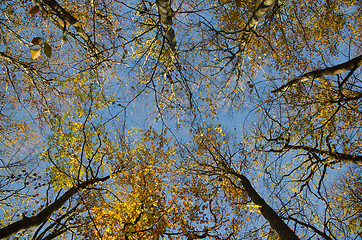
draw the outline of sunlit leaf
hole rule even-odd
[[[72,26],[77,27],[81,27],[83,25],[78,21]]]
[[[41,53],[41,49],[33,49],[35,50],[31,50],[31,58],[34,59],[38,58],[39,57]]]

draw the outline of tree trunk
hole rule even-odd
[[[362,165],[362,156],[358,155],[354,155],[342,153],[334,152],[327,151],[316,148],[305,146],[300,146],[286,145],[283,147],[289,150],[289,149],[304,150],[311,153],[315,153],[328,156],[331,159],[336,160],[339,162],[351,163],[353,164]]]
[[[163,28],[165,32],[165,36],[168,43],[174,54],[176,53],[176,42],[175,35],[174,31],[172,27],[172,22],[173,12],[171,8],[171,1],[169,0],[157,0],[156,3],[160,18],[161,23]]]
[[[260,19],[275,1],[276,0],[264,0],[258,7],[255,11],[243,30],[244,31],[242,36],[241,39],[241,43],[239,47],[239,51],[243,51],[246,45],[248,39],[250,35],[252,30],[256,25],[259,21]]]
[[[81,189],[86,187],[91,184],[98,182],[103,182],[110,178],[110,176],[107,176],[103,178],[98,178],[90,180],[78,185],[71,188],[66,192],[58,199],[54,202],[48,206],[36,215],[31,217],[24,217],[20,220],[10,224],[7,226],[0,229],[0,239],[8,239],[8,238],[22,230],[28,229],[32,227],[37,226],[44,222],[45,220],[49,218],[51,214],[52,214],[59,209],[76,193]]]
[[[296,235],[289,227],[278,215],[264,200],[256,191],[252,186],[249,180],[243,175],[233,172],[232,174],[237,176],[240,180],[245,191],[253,202],[255,204],[261,206],[260,210],[265,219],[269,222],[271,226],[277,233],[281,240],[299,240],[299,239]]]

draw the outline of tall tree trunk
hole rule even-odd
[[[239,47],[239,51],[243,51],[245,47],[252,30],[256,25],[259,21],[261,17],[262,17],[275,1],[276,0],[264,0],[258,7],[253,14],[246,25],[245,26],[243,30],[243,34],[240,40],[241,40],[240,46]]]
[[[299,240],[299,239],[294,232],[289,227],[278,215],[264,200],[256,191],[252,186],[248,178],[241,174],[239,174],[235,172],[231,173],[234,175],[240,180],[243,187],[245,191],[250,198],[254,203],[255,204],[261,206],[260,210],[265,219],[269,222],[271,226],[277,233],[281,240]]]
[[[0,229],[0,239],[8,239],[8,238],[22,230],[28,229],[32,227],[37,226],[44,222],[45,220],[49,218],[51,214],[52,214],[59,209],[75,194],[81,189],[86,187],[91,184],[98,182],[102,182],[108,180],[111,176],[107,176],[103,178],[98,178],[90,180],[78,185],[71,188],[66,192],[58,199],[44,209],[36,215],[31,217],[24,217],[20,220],[10,224],[5,227]]]
[[[174,31],[172,27],[173,22],[172,21],[173,16],[173,12],[171,8],[171,1],[169,0],[156,0],[156,3],[159,14],[160,20],[163,28],[165,32],[165,37],[174,55],[176,52],[176,40]]]

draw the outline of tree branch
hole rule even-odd
[[[31,217],[24,217],[20,220],[10,224],[5,227],[0,229],[0,239],[6,239],[22,230],[28,229],[32,227],[40,225],[43,222],[50,217],[50,215],[62,207],[65,202],[67,201],[76,193],[81,189],[86,187],[91,184],[98,182],[102,182],[108,180],[111,176],[107,176],[102,178],[97,178],[89,180],[81,184],[79,184],[71,188],[66,192],[58,199],[44,209],[36,215]]]
[[[246,25],[243,30],[243,34],[241,40],[241,42],[239,48],[239,52],[243,51],[247,42],[248,39],[253,29],[259,21],[261,17],[265,14],[268,9],[275,1],[276,0],[264,0],[258,7],[253,14]]]
[[[311,229],[316,233],[322,237],[327,240],[332,240],[332,238],[331,238],[325,233],[319,230],[315,227],[311,225],[301,221],[297,219],[292,217],[289,217],[285,219],[289,219],[303,226]]]
[[[36,69],[29,63],[24,62],[9,55],[8,56],[5,52],[1,52],[0,50],[0,58],[5,60],[13,64],[18,67],[23,69],[28,75],[30,71],[36,75],[40,76],[40,72]]]
[[[54,0],[45,0],[39,1],[41,0],[35,0],[37,4],[44,7],[44,5],[45,5],[49,7],[54,11],[56,16],[60,18],[63,21],[68,23],[74,27],[78,34],[84,41],[90,50],[95,54],[97,58],[104,60],[103,57],[100,52],[95,45],[90,39],[88,35],[84,30],[81,25],[81,23],[68,12],[58,3]]]
[[[312,71],[302,75],[292,80],[278,88],[272,91],[272,93],[276,93],[283,92],[287,90],[291,87],[301,82],[304,82],[310,79],[320,78],[326,76],[339,74],[344,72],[350,70],[357,68],[362,65],[362,55],[359,56],[354,58],[353,59],[338,65],[331,67],[323,69]]]
[[[358,155],[345,154],[345,153],[332,152],[311,147],[298,145],[294,146],[295,145],[290,145],[287,144],[283,147],[289,150],[289,149],[304,150],[311,153],[322,154],[327,156],[332,159],[343,162],[355,164],[362,165],[362,156]]]

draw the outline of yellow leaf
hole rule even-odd
[[[81,27],[82,26],[80,22],[78,21],[74,24],[72,25],[75,27]]]
[[[34,49],[36,50],[31,50],[31,58],[34,59],[38,58],[40,56],[41,50],[42,49]]]

